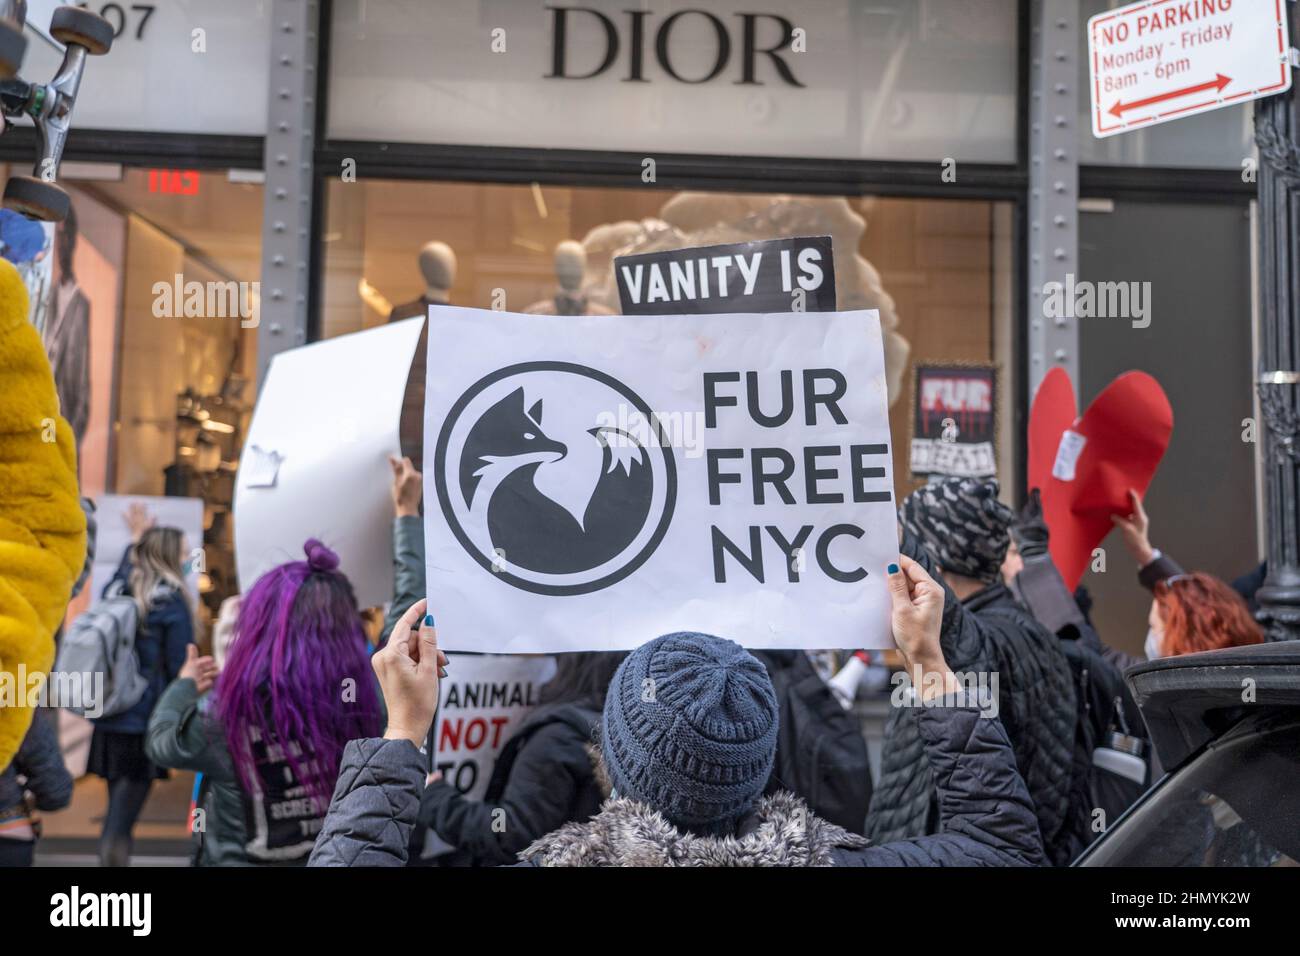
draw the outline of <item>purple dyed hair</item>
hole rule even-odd
[[[243,598],[228,659],[213,689],[216,714],[223,725],[234,765],[245,790],[260,790],[251,746],[255,731],[281,744],[297,780],[313,797],[329,804],[345,743],[354,738],[378,736],[381,729],[381,708],[370,665],[365,634],[351,583],[338,569],[338,555],[314,538],[305,542],[306,561],[287,562],[262,575]],[[356,692],[344,694],[349,679]]]

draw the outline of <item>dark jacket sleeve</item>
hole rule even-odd
[[[425,552],[423,532],[423,518],[416,516],[404,516],[394,519],[394,591],[390,607],[385,619],[379,645],[384,644],[399,619],[415,603],[426,596],[425,565]]]
[[[1076,601],[1049,555],[1043,555],[1025,559],[1022,570],[1016,577],[1013,590],[1016,595],[1036,619],[1054,634],[1061,635],[1066,628],[1073,627],[1077,633],[1087,627],[1086,621]]]
[[[330,867],[400,867],[406,864],[411,831],[415,823],[426,774],[422,754],[410,741],[370,738],[350,741],[344,750],[338,779],[329,810],[309,861],[309,866]]]
[[[471,855],[477,865],[499,866],[516,862],[517,854],[536,840],[567,823],[584,770],[590,776],[590,759],[574,731],[566,725],[558,722],[538,729],[519,750],[500,798],[495,804],[467,799],[452,786],[440,781],[427,788],[421,802],[420,822],[432,828],[446,842]]]
[[[873,790],[867,821],[867,835],[880,844],[933,832],[930,811],[934,789],[930,767],[923,755],[924,745],[916,725],[916,708],[894,707],[888,718],[882,750],[879,780]],[[953,671],[990,672],[996,669],[996,658],[989,634],[978,618],[966,608],[943,579],[934,560],[912,535],[904,529],[899,551],[922,565],[944,589],[945,597],[940,642],[946,660]]]
[[[159,616],[158,621],[161,633],[161,651],[163,655],[164,673],[167,682],[174,681],[186,659],[188,645],[194,642],[193,623],[188,606],[184,598],[178,594],[166,603],[165,609]]]
[[[163,767],[202,772],[217,778],[229,778],[232,772],[223,735],[216,724],[200,711],[197,686],[191,678],[173,680],[156,705],[150,717],[145,739],[145,751],[150,760]]]
[[[121,558],[112,578],[106,583],[101,592],[100,598],[106,598],[113,587],[120,583],[124,589],[128,584],[132,563],[133,545],[128,545]]]
[[[850,866],[1037,866],[1045,863],[1042,841],[1030,796],[1020,775],[1005,731],[997,718],[982,718],[978,709],[958,706],[917,707],[917,723],[925,745],[925,753],[937,787],[940,813],[940,833],[858,850],[842,850],[839,864]]]
[[[1159,555],[1139,570],[1138,575],[1140,584],[1148,590],[1153,590],[1158,583],[1176,575],[1187,573],[1172,557],[1160,552]]]
[[[14,759],[14,766],[25,779],[25,789],[33,794],[37,809],[48,812],[61,810],[71,802],[73,791],[73,780],[65,765],[58,742],[54,714],[38,708],[32,723]]]

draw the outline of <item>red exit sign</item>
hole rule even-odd
[[[199,171],[194,170],[151,169],[149,173],[149,192],[180,195],[195,195],[199,192],[200,176]]]

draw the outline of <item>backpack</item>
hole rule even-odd
[[[139,614],[136,602],[119,586],[109,593],[101,603],[80,615],[72,624],[63,637],[51,678],[62,687],[81,687],[81,694],[62,705],[67,709],[84,716],[107,717],[127,711],[143,697],[149,682],[141,673],[135,643],[139,625]],[[87,687],[86,682],[103,674],[104,688]]]
[[[1139,742],[1142,725],[1119,668],[1105,658],[1085,639],[1072,637],[1078,630],[1071,627],[1062,630],[1060,644],[1073,673],[1078,706],[1071,786],[1071,830],[1076,855],[1102,833],[1094,827],[1095,811],[1102,811],[1100,822],[1103,828],[1114,822],[1144,791],[1144,784],[1114,773],[1096,759],[1097,751],[1111,748],[1111,741],[1118,737]]]
[[[872,786],[867,746],[858,719],[841,705],[804,652],[761,651],[754,653],[768,669],[776,694],[780,713],[775,765],[765,793],[788,790],[802,798],[816,816],[858,835],[864,833]]]

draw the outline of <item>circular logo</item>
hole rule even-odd
[[[667,532],[676,500],[676,468],[670,447],[661,439],[651,408],[627,386],[604,373],[582,365],[559,362],[530,362],[499,369],[474,384],[454,403],[440,430],[434,458],[434,481],[441,510],[457,540],[481,566],[517,588],[540,594],[573,595],[598,591],[626,577],[650,557]]]

